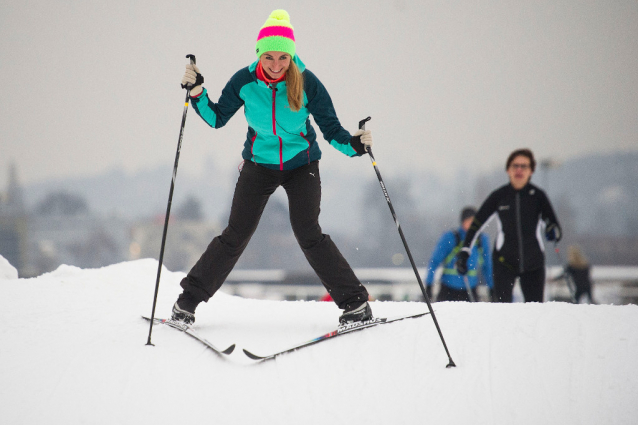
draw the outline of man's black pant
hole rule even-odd
[[[318,219],[320,211],[321,187],[318,160],[297,169],[286,171],[272,170],[246,160],[236,185],[228,225],[221,235],[215,237],[201,257],[181,283],[181,286],[195,298],[202,301],[208,301],[222,285],[240,257],[256,229],[264,209],[269,198],[279,186],[283,187],[288,197],[290,220],[294,234],[305,256],[340,309],[344,309],[368,300],[368,293],[334,243],[328,235],[323,234]],[[269,246],[263,249],[277,249]]]
[[[532,271],[527,271],[522,273],[518,273],[506,265],[494,260],[493,263],[493,271],[494,285],[492,298],[494,302],[512,303],[512,295],[516,277],[520,277],[520,285],[524,296],[525,302],[543,302],[545,279],[545,268],[544,266]]]
[[[442,283],[437,297],[437,302],[450,301],[470,301],[469,295],[466,289],[460,290],[451,288]],[[471,288],[472,293],[475,300],[479,300],[477,293],[476,287]]]

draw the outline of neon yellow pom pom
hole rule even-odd
[[[290,17],[287,11],[282,9],[274,10],[269,16],[262,28],[270,26],[281,26],[293,28],[290,22]]]
[[[270,16],[271,19],[281,20],[290,21],[290,17],[287,11],[283,10],[279,9],[281,10],[276,10],[271,13]]]

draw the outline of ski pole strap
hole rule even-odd
[[[444,264],[448,264],[454,259],[457,254],[461,249],[461,245],[458,245],[453,248],[453,249],[444,260]]]

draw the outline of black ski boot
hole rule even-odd
[[[372,312],[368,302],[367,301],[362,304],[356,307],[349,310],[347,308],[344,312],[340,317],[339,320],[340,325],[357,322],[369,320],[373,318]]]
[[[194,323],[195,319],[194,313],[196,308],[199,303],[198,301],[193,299],[188,293],[184,292],[179,296],[172,309],[172,315],[171,320],[183,323],[190,326]]]

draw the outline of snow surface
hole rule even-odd
[[[0,255],[0,279],[18,279],[18,273],[17,269],[10,264],[4,257]]]
[[[638,306],[576,305],[561,303],[529,304],[438,303],[433,305],[456,368],[446,369],[447,357],[430,316],[378,327],[336,338],[264,363],[255,363],[244,356],[241,347],[263,355],[315,337],[334,329],[340,312],[333,303],[268,301],[244,299],[220,293],[198,308],[196,330],[221,348],[236,342],[236,352],[224,359],[188,336],[162,325],[153,326],[152,341],[156,346],[147,346],[149,323],[139,317],[151,313],[158,261],[147,259],[87,270],[66,266],[33,279],[0,279],[0,419],[5,424],[410,424],[631,424],[638,422]],[[156,316],[166,317],[180,290],[178,283],[184,274],[163,270]],[[426,304],[409,302],[374,302],[371,307],[378,317],[426,311]]]

